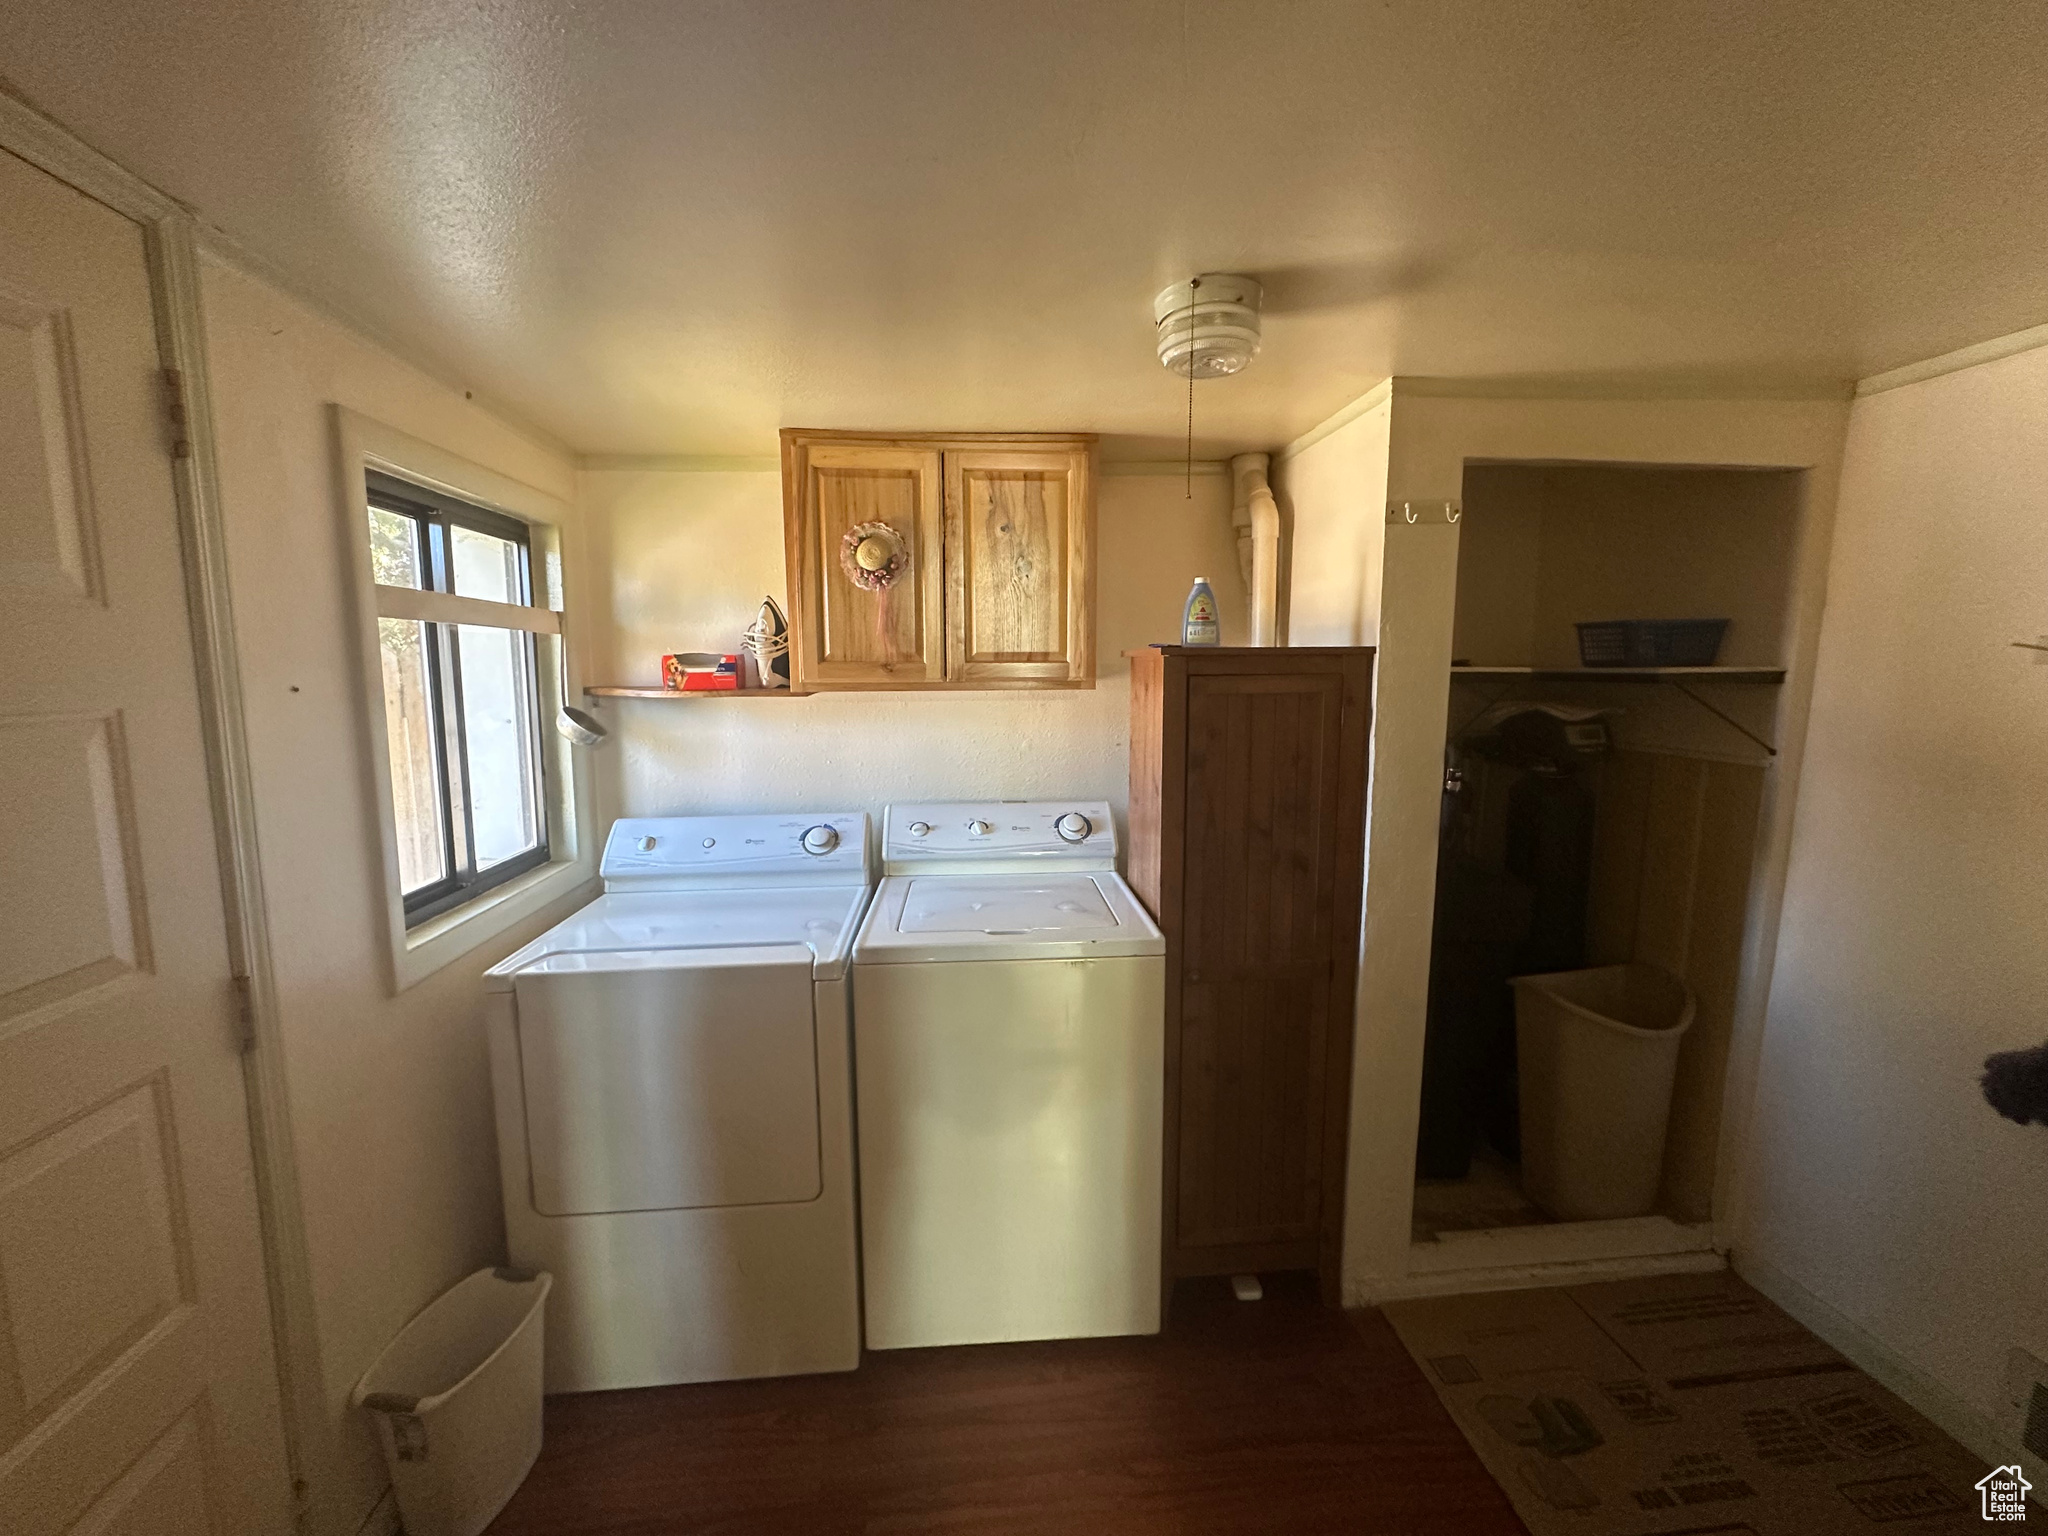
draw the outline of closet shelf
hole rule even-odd
[[[1458,664],[1451,667],[1452,677],[1465,676],[1489,679],[1504,683],[1485,708],[1505,697],[1518,681],[1632,683],[1669,686],[1765,751],[1771,758],[1778,755],[1777,747],[1689,686],[1716,682],[1769,687],[1784,683],[1785,669],[1722,666],[1674,667],[1541,668],[1526,666],[1479,666]]]
[[[1453,676],[1524,678],[1537,681],[1636,682],[1644,683],[1691,682],[1712,682],[1757,685],[1779,685],[1785,681],[1786,669],[1724,666],[1655,667],[1542,668],[1526,666],[1488,666],[1457,664],[1450,668]]]
[[[787,689],[749,688],[727,689],[675,690],[658,687],[591,685],[581,691],[587,696],[605,698],[634,698],[672,700],[689,700],[743,697],[764,698],[801,698],[809,695],[793,693]]]

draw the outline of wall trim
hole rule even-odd
[[[189,212],[184,206],[88,145],[34,107],[0,86],[0,146],[129,218],[147,224]]]
[[[1690,377],[1685,375],[1531,375],[1521,376],[1397,376],[1392,382],[1395,394],[1421,398],[1736,401],[1845,401],[1854,394],[1854,382],[1848,379],[1763,376]]]
[[[775,456],[615,454],[582,454],[573,458],[578,472],[753,473],[780,473],[781,461]],[[1185,476],[1190,468],[1185,459],[1117,460],[1100,462],[1098,469],[1102,477]],[[1227,459],[1197,459],[1192,462],[1195,476],[1224,476],[1229,472]]]
[[[1735,1272],[1816,1335],[1991,1466],[2016,1461],[2019,1448],[2009,1434],[1950,1389],[1935,1380],[1845,1314],[1766,1261],[1737,1253],[1732,1261]]]
[[[1289,443],[1273,457],[1276,464],[1290,460],[1370,411],[1391,397],[1395,380],[1389,378],[1382,380],[1367,391]]]
[[[1187,476],[1190,464],[1184,459],[1173,460],[1138,460],[1102,462],[1099,466],[1099,473],[1105,477],[1127,477],[1150,476],[1168,477]],[[1192,462],[1192,473],[1197,476],[1221,476],[1229,473],[1228,460],[1197,459]]]
[[[182,374],[189,457],[172,461],[183,551],[230,964],[236,974],[249,977],[254,1047],[242,1057],[255,1182],[277,1368],[282,1435],[294,1517],[302,1521],[308,1509],[307,1457],[325,1416],[311,1276],[291,1126],[274,963],[257,840],[254,792],[222,514],[194,221],[185,208],[17,98],[0,91],[0,146],[142,226],[161,358]]]
[[[777,456],[618,454],[584,454],[574,456],[575,470],[602,472],[743,473],[780,473],[781,463]]]
[[[2048,346],[2048,323],[1997,337],[1857,380],[1854,392],[1857,397],[1876,394]]]

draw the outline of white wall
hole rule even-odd
[[[1478,664],[1577,667],[1577,622],[1607,619],[1725,617],[1731,621],[1718,660],[1725,665],[1781,665],[1798,516],[1797,473],[1578,465],[1485,464],[1467,466],[1464,483],[1454,653]]]
[[[1282,632],[1291,646],[1374,645],[1379,631],[1390,402],[1388,386],[1382,384],[1277,456],[1271,479],[1287,530]]]
[[[1753,1127],[1754,1186],[1736,1254],[1740,1267],[1766,1266],[1839,1314],[1977,1417],[2010,1434],[2000,1390],[2006,1349],[2015,1343],[2048,1355],[2048,1131],[2000,1121],[1981,1099],[1976,1080],[1986,1053],[2041,1043],[2048,1020],[2048,657],[2009,646],[2048,631],[2048,350],[2037,350],[1857,400],[1851,416],[1806,755]]]
[[[318,1348],[295,1415],[304,1443],[317,1533],[353,1536],[387,1482],[369,1428],[345,1406],[348,1393],[378,1351],[414,1313],[464,1273],[503,1259],[502,1221],[478,976],[482,970],[561,913],[543,914],[395,998],[388,993],[383,882],[357,655],[351,545],[342,517],[330,403],[339,403],[567,501],[576,488],[567,456],[530,441],[441,385],[236,269],[210,259],[203,267],[203,292],[238,643],[256,793],[262,876],[274,952],[308,1274],[285,1279],[310,1288]],[[571,529],[565,559],[574,606],[580,561]]]
[[[1195,575],[1207,575],[1217,596],[1226,644],[1243,644],[1245,597],[1237,566],[1226,476],[1212,471],[1195,475],[1190,501],[1180,474],[1128,475],[1110,471],[1098,480],[1097,686],[1078,690],[815,694],[800,698],[605,700],[602,709],[618,740],[604,755],[621,815],[790,809],[866,809],[877,817],[890,800],[1006,797],[1107,799],[1122,813],[1128,797],[1129,648],[1178,640],[1183,605]],[[781,479],[774,470],[593,469],[578,476],[593,563],[609,573],[608,632],[596,640],[582,670],[588,680],[655,685],[663,652],[696,649],[736,650],[764,594],[785,601]]]
[[[1345,1245],[1346,1298],[1355,1303],[1400,1294],[1408,1279],[1414,1153],[1425,1019],[1441,774],[1456,593],[1459,527],[1426,522],[1387,526],[1376,688],[1366,907]],[[1388,502],[1459,500],[1468,463],[1500,460],[1804,469],[1786,658],[1791,671],[1773,724],[1781,752],[1765,796],[1765,828],[1751,908],[1723,1128],[1724,1146],[1746,1126],[1762,979],[1767,976],[1818,627],[1846,403],[1841,401],[1477,397],[1445,392],[1425,381],[1393,381],[1387,476]],[[1716,1196],[1717,1220],[1733,1203]]]

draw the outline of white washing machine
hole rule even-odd
[[[1116,829],[1106,803],[993,803],[890,806],[884,818],[884,876],[855,947],[853,972],[866,1341],[873,1349],[1157,1332],[1160,1316],[1164,941],[1158,929],[1116,870]]]
[[[563,1392],[852,1369],[859,1363],[860,1331],[846,962],[871,889],[866,814],[624,819],[613,825],[601,866],[606,893],[487,972],[489,1038],[510,1259],[554,1275],[545,1332],[547,1391]]]

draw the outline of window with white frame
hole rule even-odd
[[[526,522],[428,488],[370,470],[365,476],[394,830],[406,926],[419,925],[551,860],[537,635],[559,633],[559,615],[535,601],[533,542]]]

